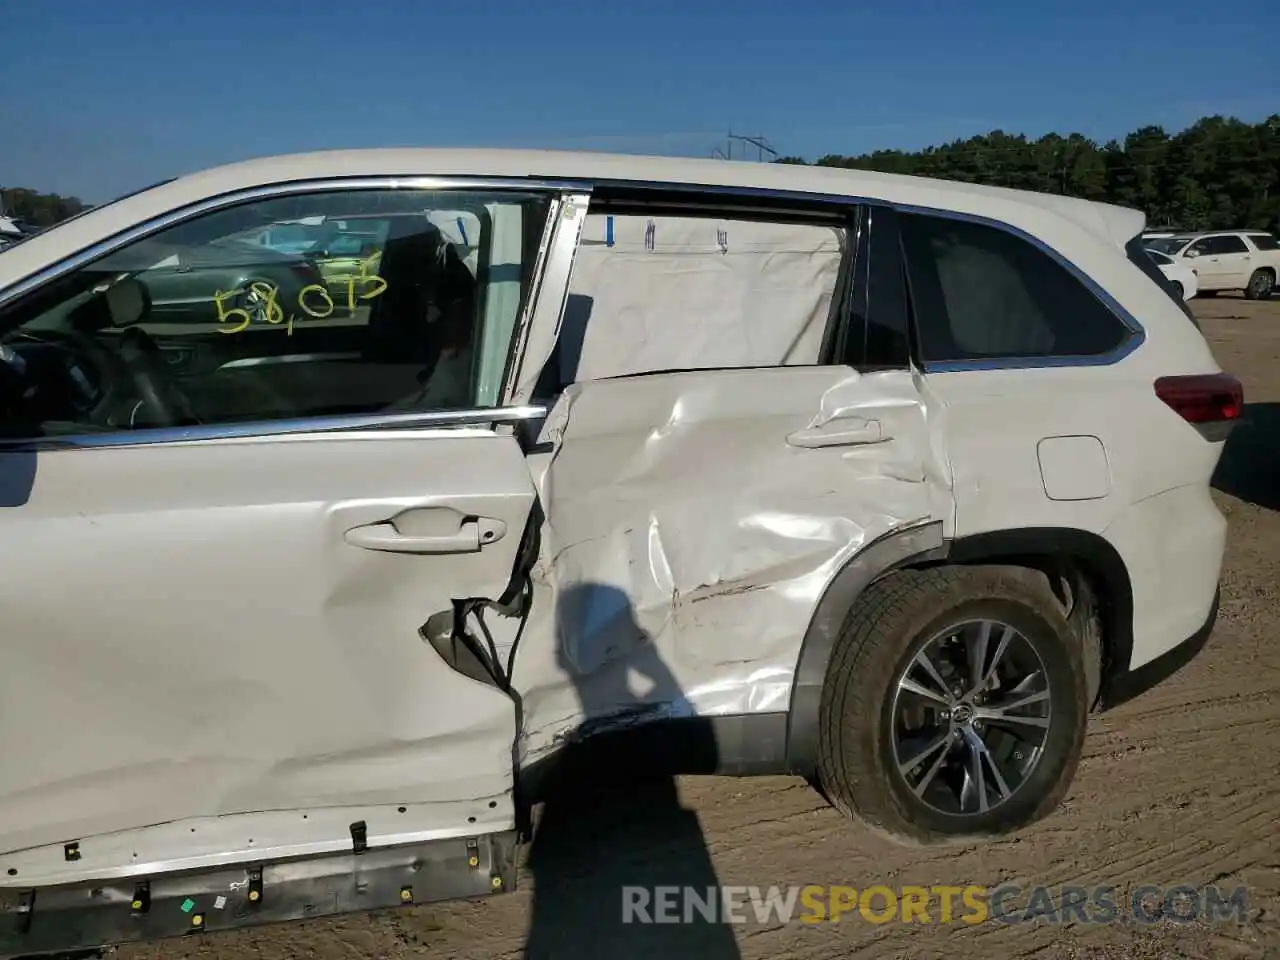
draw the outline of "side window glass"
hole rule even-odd
[[[126,246],[42,289],[0,313],[0,382],[0,421],[7,436],[50,436],[156,427],[496,406],[512,336],[547,212],[547,199],[536,195],[447,191],[369,190],[280,197],[248,203],[196,217]]]
[[[1187,253],[1195,252],[1196,254],[1203,255],[1212,252],[1212,241],[1208,238],[1194,243],[1188,248]]]
[[[1223,236],[1214,239],[1212,252],[1219,254],[1230,254],[1243,253],[1247,252],[1247,248],[1242,238],[1235,236]]]
[[[899,215],[913,309],[916,319],[921,357],[926,362],[1049,357],[1088,357],[1106,353],[1117,347],[1128,334],[1122,323],[1074,276],[1046,252],[1023,239],[996,227],[960,220],[916,214]]]
[[[589,213],[574,262],[563,326],[553,362],[559,383],[675,370],[818,364],[845,245],[844,232],[839,227],[706,217]]]

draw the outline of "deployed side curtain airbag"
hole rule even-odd
[[[620,216],[593,214],[587,217],[570,284],[572,310],[567,310],[561,337],[561,378],[564,383],[667,370],[816,364],[841,259],[841,231],[831,227],[703,218]]]

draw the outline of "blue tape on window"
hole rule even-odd
[[[606,245],[611,248],[614,244],[614,217],[610,214],[606,219]]]
[[[463,245],[469,248],[469,243],[466,232],[464,222],[462,217],[456,217],[456,223],[462,238]]]

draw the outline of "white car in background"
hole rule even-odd
[[[1171,257],[1151,248],[1148,253],[1155,262],[1164,276],[1174,285],[1184,301],[1192,299],[1196,295],[1198,288],[1198,279],[1196,273],[1184,262],[1175,261]]]
[[[1199,292],[1214,293],[1223,290],[1243,290],[1247,299],[1262,300],[1270,297],[1280,276],[1280,245],[1275,236],[1264,231],[1246,231],[1237,230],[1194,233],[1147,241],[1146,246],[1190,267],[1196,275]]]

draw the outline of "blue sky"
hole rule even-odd
[[[1280,109],[1280,51],[1259,6],[1179,0],[1139,3],[1128,0],[977,0],[928,3],[911,0],[648,0],[540,0],[518,3],[507,0],[0,0],[0,184],[73,194],[95,203],[166,177],[249,156],[353,146],[523,146],[708,156],[727,131],[762,133],[784,154],[856,153],[886,147],[916,148],[998,128],[1030,135],[1076,131],[1104,140],[1149,122],[1177,130],[1209,112],[1256,120]]]

